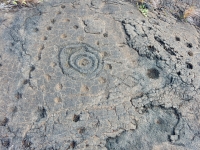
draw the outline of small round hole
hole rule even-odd
[[[190,48],[192,48],[193,47],[191,43],[187,43],[187,47]]]
[[[152,69],[148,69],[147,74],[148,77],[154,79],[158,79],[159,78],[159,74],[160,74],[158,70],[155,68],[150,68]]]
[[[179,37],[175,37],[176,41],[180,41],[180,38]]]
[[[193,69],[193,65],[190,63],[186,63],[187,68],[189,69]]]
[[[74,122],[78,122],[80,119],[80,115],[78,115],[74,114],[73,119]]]
[[[189,51],[188,54],[189,56],[193,56],[193,52]]]
[[[178,73],[177,71],[177,75],[180,76],[181,74],[180,70]]]
[[[50,25],[48,28],[47,26],[47,30],[51,30],[52,28]]]
[[[64,9],[65,7],[65,5],[61,5],[61,8]]]
[[[156,48],[155,47],[150,45],[149,47],[148,45],[148,50],[152,52],[155,52],[156,50]]]
[[[23,82],[24,85],[28,84],[30,81],[29,79],[25,79]]]
[[[40,30],[38,28],[34,28],[34,32],[38,32]]]
[[[51,22],[53,24],[57,21],[54,19],[52,19]]]
[[[104,37],[108,37],[108,33],[104,33],[103,35]]]
[[[74,25],[74,29],[78,29],[80,27],[78,25]]]

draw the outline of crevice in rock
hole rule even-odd
[[[164,42],[165,41],[160,38],[161,37],[155,36],[154,39],[161,44],[161,47],[162,45],[164,49],[171,55],[177,56],[176,55],[175,51],[174,53],[174,48],[167,46],[168,45]]]

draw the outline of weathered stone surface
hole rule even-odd
[[[154,108],[148,108],[145,113],[145,117],[140,119],[137,130],[131,131],[126,131],[122,133],[118,136],[114,138],[108,138],[107,140],[106,147],[109,149],[120,149],[118,150],[125,149],[133,149],[131,148],[138,149],[153,149],[153,147],[162,143],[166,142],[175,136],[170,134],[174,134],[174,129],[179,121],[179,117],[174,110],[170,109],[165,109],[157,107],[152,107]],[[173,140],[177,140],[176,138]]]
[[[182,6],[182,2],[167,5],[165,10],[150,11],[147,18],[140,13],[134,4],[127,1],[111,0],[55,0],[50,0],[30,9],[21,9],[17,12],[1,12],[0,33],[0,82],[0,149],[21,149],[34,149],[38,150],[49,149],[84,149],[93,150],[97,149],[142,150],[151,149],[155,150],[164,148],[181,150],[192,149],[200,149],[200,138],[199,134],[200,128],[199,116],[200,92],[200,69],[199,52],[200,48],[199,29],[185,22],[181,22],[173,13],[168,13],[167,8],[171,10],[176,6]]]

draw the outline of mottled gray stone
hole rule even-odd
[[[178,150],[195,149],[200,149],[200,140],[199,135],[200,123],[198,118],[199,114],[200,81],[199,48],[199,29],[181,20],[178,16],[179,12],[183,11],[189,1],[177,1],[176,4],[168,0],[156,6],[163,9],[153,11],[151,4],[147,19],[138,10],[134,0],[66,0],[48,0],[32,8],[23,8],[14,13],[8,12],[0,12],[0,16],[4,21],[0,23],[0,79],[1,83],[0,90],[0,149],[21,149],[34,149],[38,150],[53,149],[86,149],[90,150],[98,149],[102,150],[107,149],[132,150],[165,149],[165,148]]]
[[[151,109],[147,109],[147,115],[138,122],[138,126],[137,130],[133,131],[126,131],[124,132],[120,135],[115,138],[108,138],[107,140],[106,147],[109,149],[115,149],[119,150],[124,149],[133,149],[133,148],[137,150],[144,149],[154,149],[154,146],[164,142],[167,142],[173,133],[173,129],[176,125],[178,121],[178,117],[173,110],[169,109],[167,110],[155,107]]]

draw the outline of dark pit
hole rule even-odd
[[[0,120],[0,126],[6,126],[7,122],[8,124],[9,119],[5,117],[5,118],[2,119],[4,120]]]
[[[74,149],[76,147],[76,143],[77,142],[73,141],[70,143],[70,147]]]
[[[80,27],[78,25],[74,25],[74,29],[78,29]]]
[[[80,115],[78,115],[74,114],[73,120],[74,122],[78,122],[80,119]]]
[[[104,33],[103,35],[104,37],[108,37],[108,33]]]
[[[191,43],[186,43],[186,44],[188,48],[192,48],[193,47]]]
[[[188,54],[189,56],[193,56],[193,52],[189,51]]]
[[[190,63],[186,63],[187,68],[189,69],[193,69],[193,65]]]
[[[10,145],[10,140],[8,139],[2,139],[1,142],[2,146],[8,148]]]
[[[180,41],[180,38],[179,37],[175,37],[176,42],[177,41]]]
[[[61,8],[64,9],[65,7],[65,5],[61,5]]]
[[[50,25],[48,28],[47,26],[47,30],[52,30],[52,27]]]
[[[160,74],[158,70],[155,68],[150,68],[152,69],[148,69],[147,74],[148,77],[152,79],[158,79],[159,78],[159,74]]]

